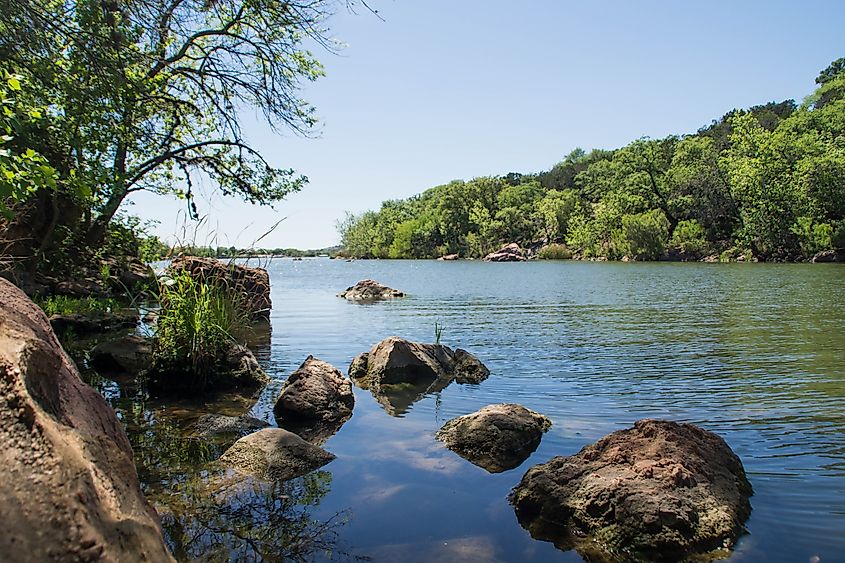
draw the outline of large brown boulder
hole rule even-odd
[[[168,561],[172,559],[163,540],[157,516],[142,495],[128,439],[113,410],[99,394],[80,380],[76,367],[63,351],[42,311],[17,288],[4,280],[0,280],[0,467],[0,520],[4,523],[0,538],[0,559],[12,561]]]
[[[693,425],[657,420],[640,420],[632,428],[615,432],[569,457],[558,457],[529,469],[510,497],[519,519],[535,538],[553,541],[562,549],[574,548],[596,559],[607,558],[609,553],[626,553],[635,559],[676,561],[688,556],[731,546],[743,531],[743,524],[750,514],[749,497],[752,491],[740,460],[720,437]]]
[[[308,356],[301,366],[291,374],[281,391],[274,406],[274,415],[279,426],[291,430],[307,440],[314,436],[325,438],[323,428],[327,427],[333,430],[332,435],[347,420],[351,417],[354,404],[351,382],[336,368],[327,362]]]
[[[484,258],[485,261],[501,262],[520,261],[526,261],[525,252],[515,243],[509,243],[498,250],[487,254]]]
[[[551,426],[551,421],[546,417],[517,404],[493,404],[485,407],[474,413],[458,417],[446,422],[436,435],[437,439],[443,441],[450,450],[491,473],[498,473],[518,467],[534,452],[540,443],[542,436]]]
[[[218,462],[242,474],[274,481],[284,481],[306,474],[332,461],[335,456],[319,447],[307,442],[294,433],[278,428],[266,428],[237,440],[220,458]]]
[[[394,336],[381,341],[370,350],[354,357],[349,369],[349,375],[357,385],[372,392],[390,415],[401,415],[416,401],[428,394],[442,390],[454,381],[461,383],[479,383],[489,377],[489,370],[473,355],[462,349],[453,350],[445,345],[416,343]]]
[[[174,260],[169,268],[173,271],[187,271],[197,280],[210,284],[221,283],[234,290],[242,297],[244,305],[255,320],[269,318],[271,308],[270,281],[268,272],[262,268],[244,266],[233,262],[225,262],[212,258],[204,258],[192,256],[183,256]]]

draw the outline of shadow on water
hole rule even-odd
[[[136,466],[144,494],[160,515],[165,539],[173,554],[179,561],[309,561],[321,557],[363,560],[367,557],[349,555],[341,547],[337,532],[350,520],[351,511],[342,509],[329,514],[312,514],[332,488],[332,474],[322,469],[283,483],[242,476],[214,463],[239,438],[237,434],[206,435],[198,432],[197,421],[209,414],[237,417],[249,414],[259,401],[259,394],[242,395],[230,392],[210,398],[172,401],[148,398],[140,382],[125,374],[108,373],[106,378],[87,366],[85,351],[100,341],[123,335],[112,333],[74,344],[73,354],[85,380],[108,400],[123,423],[133,449]],[[271,326],[267,323],[250,332],[246,341],[263,364],[270,356]],[[323,428],[323,442],[337,430]]]

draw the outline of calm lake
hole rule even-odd
[[[180,559],[336,558],[381,561],[581,561],[580,555],[531,538],[518,523],[506,496],[529,467],[557,455],[569,455],[608,433],[650,416],[692,422],[721,435],[741,458],[754,489],[752,514],[731,561],[845,561],[845,268],[837,265],[534,262],[524,263],[304,260],[270,261],[273,305],[271,334],[257,337],[254,350],[273,380],[255,404],[233,401],[203,405],[159,406],[108,381],[94,381],[114,404],[131,435],[146,493],[160,511],[171,547]],[[310,354],[346,370],[353,357],[389,335],[433,343],[436,322],[444,326],[441,343],[470,350],[491,369],[491,377],[480,385],[453,385],[433,395],[397,397],[388,412],[369,392],[356,388],[354,416],[322,446],[338,458],[311,475],[231,501],[197,501],[206,463],[226,447],[192,437],[189,423],[202,412],[250,413],[275,425],[271,408],[284,380]],[[433,436],[446,420],[498,402],[515,402],[549,416],[554,424],[535,453],[520,468],[492,475],[445,449]],[[352,304],[335,294],[366,277],[407,292],[408,298],[368,305]],[[258,543],[245,540],[245,530],[260,530]]]

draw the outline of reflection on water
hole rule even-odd
[[[318,470],[308,475],[286,482],[270,482],[221,474],[202,473],[170,486],[167,504],[159,506],[163,527],[171,552],[180,560],[242,561],[247,560],[288,561],[310,560],[315,553],[336,551],[337,529],[345,523],[346,514],[340,513],[325,521],[317,521],[311,517],[309,509],[319,503],[331,488],[331,473]]]
[[[247,556],[235,535],[220,539],[202,526],[242,533],[254,527],[259,538],[270,537],[271,506],[284,507],[276,526],[298,538],[298,511],[333,529],[323,540],[345,548],[319,549],[303,558],[371,557],[375,560],[580,561],[581,556],[533,539],[519,525],[506,496],[529,466],[575,452],[604,435],[648,416],[696,423],[723,436],[743,461],[755,491],[752,515],[731,560],[836,561],[845,553],[845,320],[845,269],[837,265],[766,265],[542,263],[500,264],[469,262],[275,260],[269,264],[273,295],[272,330],[265,331],[256,355],[273,380],[256,401],[184,405],[146,404],[139,394],[104,379],[95,383],[112,401],[129,430],[145,490],[166,515],[168,538],[181,559],[258,558],[259,550]],[[212,440],[191,438],[190,426],[201,413],[248,414],[275,425],[271,409],[284,381],[310,353],[342,368],[357,354],[392,334],[423,342],[433,342],[435,321],[444,327],[442,343],[471,351],[492,370],[483,385],[454,385],[438,390],[402,388],[374,396],[355,386],[355,414],[322,446],[337,456],[320,495],[306,495],[304,479],[290,491],[242,491],[231,505],[189,522],[190,487],[226,446]],[[492,475],[444,448],[433,436],[446,420],[501,402],[515,402],[548,416],[554,424],[535,452],[519,468]],[[407,298],[361,307],[336,297],[337,292],[367,277],[409,293]],[[185,537],[205,537],[192,548]]]

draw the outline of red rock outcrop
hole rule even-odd
[[[0,467],[0,520],[4,523],[0,538],[0,558],[10,561],[168,561],[172,559],[163,540],[157,515],[142,495],[128,439],[113,410],[97,392],[80,380],[76,367],[62,349],[45,315],[21,290],[5,280],[0,280]]]

